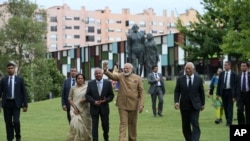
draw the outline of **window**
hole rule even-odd
[[[108,28],[107,31],[110,32],[114,32],[114,29],[110,28]]]
[[[74,35],[75,40],[76,39],[79,39],[80,37],[80,35]]]
[[[116,32],[122,32],[122,30],[120,29],[116,29]]]
[[[57,17],[50,17],[50,22],[57,22]]]
[[[135,24],[135,22],[133,21],[129,21],[129,25],[131,25],[131,26]]]
[[[160,30],[159,33],[160,34],[164,34],[164,31]]]
[[[99,19],[96,20],[96,25],[101,25],[101,20]]]
[[[63,28],[68,29],[72,29],[72,26],[66,26]]]
[[[89,29],[87,29],[88,33],[94,33],[94,31],[95,31],[93,26],[86,27]]]
[[[35,14],[35,20],[38,22],[43,22],[44,20],[44,18],[42,14],[37,14],[39,13]]]
[[[50,40],[53,41],[57,41],[57,35],[55,34],[51,34],[50,36]]]
[[[152,30],[151,33],[157,33],[157,30]]]
[[[57,48],[57,44],[51,44],[50,47],[52,49],[56,49]]]
[[[80,17],[74,17],[74,20],[79,21],[80,19]]]
[[[105,22],[111,24],[114,23],[114,21],[110,19]]]
[[[151,24],[151,25],[155,25],[153,26],[157,25],[157,22],[152,21]]]
[[[101,34],[101,29],[97,29],[97,34]]]
[[[80,26],[74,26],[74,29],[80,29]]]
[[[72,39],[72,35],[67,35],[66,33],[65,38],[66,39]]]
[[[84,39],[88,42],[94,42],[95,40],[94,36],[86,36],[86,39]]]
[[[114,38],[112,37],[108,37],[108,41],[114,41]]]
[[[119,24],[123,22],[119,20],[115,22],[118,23],[119,23]]]
[[[140,27],[146,27],[146,23],[143,21],[142,20],[139,24]]]
[[[159,22],[159,26],[163,26],[164,25],[163,22]]]
[[[85,24],[94,24],[95,23],[95,19],[93,18],[88,17],[88,18],[85,19]]]
[[[66,44],[62,47],[67,48],[71,48],[73,46],[70,44]]]
[[[72,20],[72,17],[65,16],[65,20]]]
[[[97,37],[96,40],[97,38],[97,43],[101,43],[101,37]]]
[[[116,40],[117,41],[121,41],[121,37],[117,37]]]
[[[57,26],[51,26],[50,29],[52,31],[57,31]]]

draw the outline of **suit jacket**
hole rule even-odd
[[[66,105],[67,109],[70,109],[70,105],[68,99],[70,89],[72,86],[71,81],[72,83],[72,78],[67,78],[66,80],[65,78],[62,88],[62,95],[61,93],[62,106],[65,105]]]
[[[91,115],[98,115],[100,112],[100,110],[104,112],[101,113],[105,113],[109,114],[109,105],[108,103],[112,101],[114,97],[114,95],[112,85],[110,81],[105,79],[103,79],[103,85],[101,95],[99,95],[96,80],[92,80],[88,82],[88,87],[86,93],[86,98],[90,103],[90,111]],[[101,104],[100,106],[97,106],[95,105],[95,101],[104,100],[102,99],[106,98],[106,102]]]
[[[180,109],[183,110],[188,110],[193,107],[194,109],[199,110],[201,109],[202,108],[200,107],[205,105],[205,96],[204,92],[203,81],[201,77],[197,75],[194,75],[192,87],[190,88],[188,87],[187,82],[187,76],[185,75],[181,76],[177,79],[175,90],[174,93],[174,102],[176,103],[180,103]]]
[[[234,99],[235,97],[236,84],[237,74],[231,70],[230,79],[230,86],[231,90],[232,96]],[[224,87],[223,89],[224,83],[225,71],[224,71],[220,73],[218,82],[217,91],[216,95],[221,96],[222,96],[222,94]]]
[[[242,81],[241,80],[242,73],[239,73],[237,76],[236,84],[236,88],[235,97],[237,101],[239,100],[241,92]],[[250,72],[247,71],[247,75],[246,79],[248,80],[248,87],[250,90]]]
[[[27,98],[27,94],[24,81],[23,78],[20,77],[15,75],[14,82],[14,99],[17,107],[19,108],[24,107],[28,107]],[[4,107],[6,106],[6,102],[8,94],[8,82],[9,76],[5,76],[5,77],[1,79],[0,86],[0,96],[2,96],[2,107]]]
[[[141,105],[144,106],[144,89],[142,79],[141,77],[137,75],[132,73],[132,74],[128,76],[124,76],[123,73],[119,73],[118,75],[112,74],[112,73],[108,71],[103,73],[108,76],[111,79],[115,81],[118,81],[120,85],[120,89],[119,87],[116,103],[119,109],[135,111],[138,110],[139,107],[137,106]]]
[[[149,73],[147,78],[148,80],[149,85],[150,83],[150,89],[149,87],[148,93],[153,94],[154,94],[157,87],[157,84],[158,82],[155,77],[153,72]],[[163,94],[165,94],[165,89],[164,80],[162,76],[162,74],[158,73],[157,73],[160,78],[160,82],[162,87]]]

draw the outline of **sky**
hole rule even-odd
[[[180,14],[185,13],[186,10],[192,8],[197,10],[201,13],[203,13],[203,6],[199,3],[203,0],[31,0],[29,1],[34,2],[41,8],[48,8],[54,6],[61,6],[65,3],[66,4],[72,9],[76,10],[80,10],[82,6],[85,6],[85,9],[90,11],[94,10],[105,9],[105,7],[109,7],[111,11],[111,13],[117,13],[117,14],[121,13],[123,8],[128,8],[130,9],[130,13],[133,14],[142,13],[144,9],[153,8],[156,15],[161,16],[162,16],[163,10],[167,10],[168,15],[173,11],[176,15]],[[0,4],[4,2],[6,2],[9,0],[0,0]]]

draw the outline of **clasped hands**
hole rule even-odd
[[[95,105],[98,106],[99,106],[103,103],[106,102],[106,98],[105,96],[103,100],[99,100],[95,101]]]

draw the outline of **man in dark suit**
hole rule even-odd
[[[62,88],[62,92],[61,97],[62,106],[63,110],[67,112],[67,117],[69,124],[71,119],[70,112],[70,105],[68,99],[69,92],[70,88],[76,84],[75,78],[77,71],[76,67],[72,67],[70,73],[70,78],[69,76],[66,80],[65,78]]]
[[[186,141],[199,141],[200,135],[201,134],[199,124],[199,115],[200,111],[204,109],[205,101],[204,89],[203,84],[203,80],[199,76],[194,74],[195,67],[193,63],[192,62],[188,62],[185,66],[185,75],[180,76],[177,80],[175,89],[174,93],[174,97],[175,109],[180,109],[182,122],[182,130]]]
[[[98,129],[99,115],[101,118],[102,127],[103,131],[103,135],[104,141],[108,141],[109,139],[109,113],[110,111],[109,106],[109,102],[113,101],[114,95],[111,82],[109,80],[103,79],[103,74],[102,69],[98,68],[95,71],[95,78],[97,79],[89,81],[88,86],[86,93],[86,98],[90,103],[90,112],[92,119],[92,133],[93,141],[98,141]]]
[[[231,70],[231,63],[228,61],[227,60],[224,64],[224,67],[225,71],[221,72],[219,76],[218,84],[217,89],[217,98],[218,100],[220,96],[221,97],[223,106],[224,108],[225,115],[226,121],[226,126],[230,126],[232,124],[233,118],[233,109],[235,98],[236,81],[236,77],[237,77],[236,73]]]
[[[246,62],[242,62],[240,66],[241,71],[242,72],[238,74],[237,79],[236,93],[235,96],[237,103],[237,114],[238,124],[241,125],[249,125],[250,123],[250,74],[248,70],[249,66],[250,65]]]
[[[148,82],[150,85],[150,89],[149,87],[148,93],[151,94],[152,105],[153,115],[155,117],[156,117],[156,113],[160,116],[162,116],[163,106],[163,96],[165,93],[165,89],[164,80],[161,73],[157,73],[158,71],[158,67],[156,66],[154,66],[150,69],[152,69],[152,72],[148,74],[147,80],[148,78]],[[158,96],[158,112],[156,112],[156,100]]]
[[[8,141],[12,141],[14,138],[14,131],[15,133],[16,141],[21,141],[21,133],[20,128],[21,130],[20,123],[20,109],[23,108],[23,112],[26,112],[28,107],[27,100],[27,95],[24,81],[21,77],[14,75],[15,71],[15,64],[13,63],[8,63],[7,66],[7,71],[9,75],[10,76],[6,76],[1,80],[0,85],[0,96],[2,96],[2,105],[4,113],[4,118],[6,126],[7,139]]]

